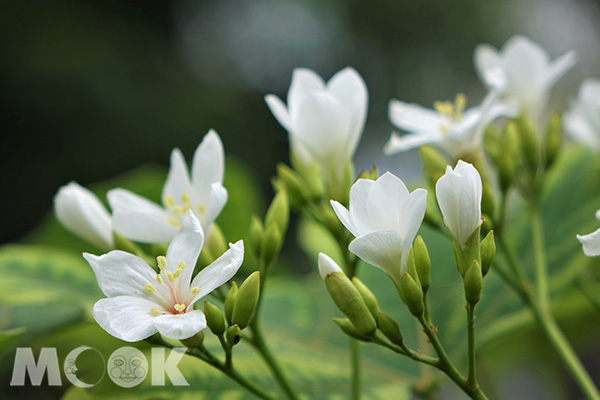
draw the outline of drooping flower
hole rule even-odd
[[[443,216],[444,222],[449,229],[455,240],[463,247],[469,238],[482,223],[481,214],[482,184],[481,178],[478,172],[472,164],[459,160],[454,170],[449,165],[445,174],[436,182],[436,194],[439,206]]]
[[[569,110],[563,116],[563,125],[566,133],[573,139],[588,147],[596,152],[600,152],[600,79],[596,78],[589,78],[584,80],[579,89],[577,98],[572,104]]]
[[[600,256],[600,228],[595,231],[589,234],[585,235],[578,235],[576,236],[579,241],[582,245],[583,251],[586,256],[591,257]],[[600,220],[600,209],[596,213],[596,218]]]
[[[59,221],[66,229],[102,250],[107,251],[114,248],[113,237],[111,222],[111,217],[106,208],[94,193],[75,182],[72,182],[60,188],[54,198],[54,211],[56,216]]]
[[[193,159],[190,178],[185,160],[179,149],[174,149],[171,154],[171,166],[162,193],[162,207],[125,189],[114,189],[108,192],[107,197],[113,212],[113,226],[116,232],[131,240],[149,243],[168,243],[181,227],[183,214],[191,209],[200,221],[205,233],[209,234],[211,225],[226,204],[228,195],[223,185],[224,157],[223,146],[218,134],[211,129],[196,149]]]
[[[434,109],[429,109],[413,103],[407,103],[397,100],[390,100],[388,113],[390,120],[395,127],[409,132],[403,136],[393,133],[384,148],[384,154],[391,155],[410,150],[425,145],[432,145],[442,150],[455,158],[475,153],[480,152],[482,147],[482,133],[486,126],[496,119],[503,116],[515,116],[516,109],[514,105],[503,103],[497,101],[499,91],[496,87],[490,91],[481,105],[465,110],[466,102],[465,96],[461,94],[457,95],[454,104],[448,101],[434,103]]]
[[[410,193],[402,181],[391,173],[387,172],[375,181],[360,178],[351,188],[349,210],[336,201],[331,201],[334,210],[340,220],[344,225],[356,238],[348,245],[350,251],[366,262],[382,269],[399,285],[401,274],[407,270],[407,256],[411,245],[421,225],[425,212],[427,191],[423,189],[417,189]]]
[[[299,68],[294,70],[291,84],[287,96],[287,105],[277,96],[270,94],[265,96],[266,103],[277,120],[288,132],[292,155],[307,165],[317,162],[323,170],[325,181],[331,184],[340,179],[346,163],[351,162],[364,128],[368,104],[368,92],[362,77],[350,66],[336,73],[327,83],[311,69]]]
[[[483,83],[489,87],[493,85],[487,73],[491,70],[501,70],[506,77],[506,86],[503,91],[502,96],[518,104],[520,113],[528,114],[534,123],[539,125],[547,104],[551,88],[576,62],[575,52],[570,51],[552,61],[548,53],[542,46],[523,36],[517,34],[507,41],[500,51],[487,44],[482,44],[476,47],[474,54],[475,67]]]
[[[229,249],[211,264],[200,271],[192,281],[192,274],[203,245],[204,235],[200,222],[191,211],[186,211],[182,221],[182,226],[169,246],[166,255],[157,257],[159,274],[139,257],[122,251],[116,250],[100,256],[84,253],[85,258],[93,269],[100,287],[107,298],[101,299],[94,305],[93,315],[98,324],[110,334],[124,341],[133,342],[142,340],[158,332],[166,337],[179,340],[189,338],[206,327],[206,320],[202,310],[194,310],[193,304],[232,278],[242,264],[244,253],[243,240],[231,245]]]

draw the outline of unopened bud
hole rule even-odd
[[[516,120],[517,126],[519,133],[519,137],[521,141],[521,148],[529,167],[532,171],[536,170],[539,162],[539,145],[537,135],[535,131],[535,128],[530,118],[525,115],[523,115]]]
[[[227,320],[229,324],[231,324],[233,311],[236,297],[238,292],[238,285],[233,281],[231,287],[225,298],[224,305],[225,315]]]
[[[259,218],[254,214],[251,219],[249,230],[249,237],[250,249],[255,257],[258,258],[262,247],[262,243],[264,235],[264,230],[261,222]]]
[[[438,151],[432,147],[427,145],[419,147],[419,153],[421,157],[423,163],[425,176],[428,180],[431,185],[435,185],[435,184],[440,177],[444,175],[448,162],[446,158]]]
[[[333,318],[333,322],[348,336],[357,340],[368,342],[369,341],[369,337],[360,334],[348,318]]]
[[[488,272],[495,256],[496,249],[493,231],[490,231],[485,237],[482,241],[480,246],[481,258],[482,276],[485,276]]]
[[[300,176],[285,164],[279,163],[277,166],[277,175],[280,183],[286,191],[288,195],[290,204],[295,208],[298,209],[302,208],[306,202],[305,193],[307,189]]]
[[[490,157],[494,164],[499,165],[499,159],[502,149],[500,143],[500,135],[497,129],[494,124],[489,124],[486,128],[483,135],[484,139],[484,147],[487,153]]]
[[[467,271],[464,277],[464,282],[465,298],[468,303],[472,305],[477,304],[480,300],[483,287],[483,280],[482,271],[478,261],[474,260],[471,266]]]
[[[219,308],[207,301],[204,301],[204,312],[206,319],[208,327],[214,335],[219,336],[223,335],[225,331],[225,320],[223,315]]]
[[[418,317],[422,316],[424,311],[423,298],[423,294],[422,289],[408,273],[403,273],[401,280],[401,288],[402,298],[409,310],[414,316]]]
[[[227,330],[226,335],[227,343],[231,346],[233,346],[237,344],[241,341],[242,335],[242,330],[236,325],[231,325]]]
[[[428,251],[425,243],[421,236],[417,236],[413,245],[413,253],[416,270],[418,276],[420,281],[421,286],[424,292],[428,290],[431,284],[431,263]]]
[[[180,340],[181,343],[185,346],[189,348],[197,348],[201,346],[203,342],[204,338],[204,331],[200,331],[196,333],[196,334],[189,338]]]
[[[562,124],[560,116],[555,112],[550,119],[547,125],[545,135],[545,164],[546,168],[550,167],[555,160],[561,149],[562,138],[563,136]]]
[[[255,312],[259,297],[260,291],[260,272],[255,271],[240,286],[236,296],[231,319],[231,322],[236,325],[241,329],[246,328],[250,322]]]
[[[454,244],[454,253],[458,269],[460,273],[463,277],[472,264],[474,260],[480,261],[480,240],[481,225],[475,231],[467,240],[463,247],[455,241]]]
[[[211,226],[210,232],[206,246],[212,256],[222,254],[226,252],[229,248],[228,243],[225,238],[222,231],[219,226],[215,222]],[[216,256],[211,262],[215,260]]]
[[[359,179],[363,179],[376,180],[378,177],[378,170],[377,168],[374,164],[369,171],[365,170],[363,170],[359,173],[358,178]]]
[[[501,188],[505,192],[512,186],[515,180],[517,169],[517,161],[520,157],[520,151],[519,134],[517,130],[516,123],[513,121],[509,121],[506,125],[501,137],[499,147],[500,145],[501,150],[498,155],[497,162]]]
[[[495,203],[494,194],[490,185],[486,179],[482,184],[482,194],[481,209],[482,213],[491,216],[495,216]]]
[[[376,318],[379,311],[379,306],[376,298],[373,293],[369,290],[367,286],[362,283],[357,277],[353,277],[352,282],[360,294],[363,300],[367,306],[372,315]]]
[[[308,168],[306,174],[305,184],[307,188],[307,192],[305,196],[314,201],[319,201],[323,197],[324,191],[324,185],[323,178],[321,172],[321,167],[318,162],[313,162]]]
[[[269,265],[272,261],[276,259],[278,255],[282,245],[282,234],[275,222],[271,223],[268,227],[267,225],[261,248],[261,256],[265,264],[265,265]]]
[[[387,338],[393,343],[402,347],[403,343],[403,337],[401,333],[400,329],[397,323],[389,316],[381,311],[377,315],[377,319],[378,327]]]
[[[281,233],[284,234],[287,230],[289,218],[289,203],[287,195],[285,190],[280,190],[275,196],[270,205],[267,211],[265,218],[265,226],[269,227],[272,223],[276,223]]]

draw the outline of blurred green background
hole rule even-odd
[[[220,220],[231,241],[243,236],[250,212],[263,212],[272,194],[270,182],[277,162],[288,162],[288,136],[271,115],[262,98],[269,92],[285,97],[294,67],[310,67],[327,79],[347,64],[356,68],[367,82],[370,98],[367,126],[355,159],[359,169],[376,164],[417,185],[421,179],[416,152],[385,158],[380,152],[392,129],[387,119],[387,103],[392,97],[429,106],[434,100],[451,98],[464,91],[474,106],[485,95],[472,66],[473,47],[484,41],[499,47],[514,34],[523,33],[547,48],[553,57],[575,48],[580,62],[554,88],[551,105],[562,111],[584,76],[600,75],[600,2],[591,0],[431,1],[254,0],[188,1],[0,1],[0,91],[3,140],[1,147],[0,243],[22,242],[30,245],[4,247],[0,253],[0,272],[7,275],[0,287],[0,330],[28,326],[26,333],[11,340],[0,355],[5,367],[0,372],[5,398],[22,397],[23,392],[7,386],[16,346],[74,346],[75,338],[88,337],[87,345],[108,350],[122,345],[86,320],[91,306],[101,295],[79,253],[90,248],[71,238],[48,216],[56,190],[73,179],[102,195],[117,184],[157,198],[172,147],[180,147],[188,159],[208,129],[217,129],[224,143],[228,160],[226,184],[232,198]],[[344,339],[328,322],[336,313],[314,272],[297,281],[285,277],[293,273],[313,271],[312,259],[294,241],[299,237],[309,250],[319,233],[301,223],[288,234],[288,243],[267,317],[283,356],[315,398],[331,398],[331,392],[346,396]],[[488,374],[497,397],[517,399],[577,399],[577,390],[546,347],[516,299],[497,282],[486,296],[492,304],[494,290],[503,295],[486,309],[490,320]],[[556,283],[557,293],[572,300],[560,314],[591,372],[600,380],[599,327],[600,314],[576,286],[592,261],[582,259],[574,234],[596,230],[593,213],[600,205],[600,181],[591,156],[578,153],[562,163],[562,171],[579,172],[588,167],[587,191],[564,202],[565,194],[577,192],[578,185],[564,172],[546,216],[569,215],[568,221],[548,226],[557,245],[571,238],[550,260],[566,271]],[[400,398],[396,375],[399,371],[413,379],[419,368],[373,348],[367,356],[373,380],[369,398]],[[400,310],[392,288],[379,271],[364,266],[365,281],[381,289],[389,311],[397,318],[409,320]],[[459,299],[460,285],[451,268],[438,277],[439,300]],[[199,370],[198,386],[215,381],[214,396],[200,390],[198,396],[231,398],[229,381],[204,376],[206,368]],[[38,398],[57,398],[67,386],[26,392]],[[516,340],[529,346],[522,354],[508,356],[505,345]],[[335,353],[331,365],[320,365],[315,354]],[[449,385],[444,385],[443,398],[463,398]],[[141,397],[170,398],[177,395],[142,391]],[[440,243],[439,261],[443,263],[449,253],[448,243]],[[460,338],[463,320],[456,318],[454,336]],[[109,398],[109,391],[96,390],[98,397]],[[502,379],[493,380],[494,370],[502,371]],[[453,321],[442,309],[440,319]],[[70,398],[84,398],[76,389]],[[315,365],[328,372],[318,376]],[[297,338],[290,350],[289,336]],[[426,231],[434,242],[441,239]],[[46,245],[62,247],[52,252]],[[527,231],[523,223],[516,231]],[[295,313],[286,310],[291,302]]]

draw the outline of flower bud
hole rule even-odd
[[[402,299],[405,303],[410,311],[414,316],[419,317],[423,314],[424,310],[423,299],[423,293],[421,288],[415,281],[408,273],[403,273],[401,280],[401,287]]]
[[[419,147],[419,153],[423,164],[424,170],[424,174],[427,179],[432,186],[436,183],[439,178],[443,176],[446,169],[448,163],[446,159],[442,154],[432,147],[427,145]]]
[[[277,175],[280,182],[286,191],[288,195],[291,206],[298,209],[302,208],[306,202],[305,193],[307,189],[300,176],[294,171],[286,165],[280,162],[277,166]]]
[[[517,161],[520,157],[519,148],[519,139],[515,121],[509,121],[506,125],[498,144],[500,150],[498,154],[497,163],[501,189],[505,192],[512,186],[515,180],[517,169]]]
[[[236,297],[238,292],[238,285],[233,281],[231,287],[225,298],[224,305],[224,309],[226,318],[229,324],[231,324],[233,311]]]
[[[181,343],[185,346],[189,348],[197,348],[201,346],[204,340],[204,331],[200,331],[196,333],[196,334],[189,338],[180,340]]]
[[[333,318],[333,322],[348,336],[357,340],[368,342],[369,341],[369,337],[360,334],[348,318]]]
[[[421,286],[424,292],[428,291],[431,284],[431,263],[428,251],[424,241],[420,235],[418,235],[415,240],[413,247],[413,254],[415,265],[416,271],[420,281]]]
[[[474,260],[480,261],[481,254],[480,253],[480,227],[468,238],[463,247],[455,241],[454,244],[454,253],[458,269],[462,277],[464,277]]]
[[[555,112],[551,117],[547,125],[545,135],[545,163],[546,169],[552,165],[560,151],[563,134],[562,126],[562,122],[560,116]]]
[[[242,331],[239,326],[235,325],[231,325],[227,330],[226,335],[227,343],[232,347],[240,342],[242,337]]]
[[[362,283],[357,277],[353,277],[352,282],[360,294],[363,300],[367,306],[372,315],[376,318],[377,314],[379,311],[379,306],[376,298],[373,293],[369,290],[367,286]]]
[[[471,267],[467,271],[464,276],[464,282],[465,298],[468,303],[472,306],[476,304],[480,301],[483,287],[483,280],[482,271],[479,263],[477,260],[473,260]]]
[[[500,145],[500,135],[498,130],[494,124],[489,124],[485,129],[483,137],[484,137],[484,147],[487,153],[493,162],[497,165],[499,164],[499,160],[502,149]]]
[[[260,291],[260,272],[255,271],[240,286],[236,296],[231,319],[232,324],[238,325],[240,329],[246,328],[250,322],[255,312],[259,297]]]
[[[265,265],[269,265],[272,261],[276,259],[281,248],[283,239],[281,231],[279,229],[277,224],[274,221],[271,225],[267,226],[263,240],[260,254]]]
[[[341,270],[339,266],[327,255],[319,253],[319,271],[324,280],[331,297],[338,308],[352,323],[360,335],[366,336],[370,336],[374,334],[377,328],[376,323],[370,311],[358,290]]]
[[[516,120],[516,124],[521,142],[521,149],[529,167],[532,171],[537,168],[539,160],[539,145],[534,126],[530,118],[525,115],[523,115]]]
[[[369,171],[365,170],[362,170],[359,174],[357,179],[364,179],[375,180],[379,177],[377,168],[374,164]]]
[[[482,192],[481,209],[482,213],[491,216],[495,216],[495,203],[494,194],[490,185],[488,181],[482,181]]]
[[[494,235],[493,231],[490,231],[481,242],[480,248],[481,256],[481,260],[482,276],[485,276],[488,272],[495,256],[496,248],[494,239]]]
[[[226,252],[229,248],[228,242],[226,240],[220,227],[214,222],[211,226],[210,233],[208,236],[206,246],[204,248],[208,249],[213,258],[210,262],[204,265],[212,263],[217,257],[213,255],[220,255]]]
[[[225,331],[225,320],[223,315],[219,308],[207,301],[204,301],[204,313],[207,321],[207,325],[213,334],[217,336],[221,336]]]
[[[267,211],[265,218],[265,226],[269,227],[272,223],[276,223],[281,234],[284,234],[287,230],[289,219],[289,204],[287,195],[285,190],[280,190],[275,196],[270,205]]]
[[[397,323],[389,316],[381,311],[377,315],[377,319],[378,327],[387,338],[393,343],[402,347],[403,343],[403,337],[401,333],[400,329]]]
[[[321,200],[325,191],[324,186],[323,178],[321,173],[321,169],[318,163],[314,162],[308,166],[306,174],[305,184],[307,188],[306,196],[310,199],[317,202]]]
[[[256,215],[252,215],[249,230],[249,237],[250,249],[255,258],[259,258],[263,240],[264,234],[264,229],[262,223]]]

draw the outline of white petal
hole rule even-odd
[[[589,257],[594,257],[600,255],[600,228],[592,233],[585,235],[577,235],[577,239],[579,240],[583,247],[584,254]]]
[[[113,211],[113,227],[116,232],[125,237],[135,241],[150,243],[168,243],[173,237],[177,231],[168,221],[169,216],[166,211],[157,205],[142,197],[123,189],[115,189],[108,192],[107,197],[110,205]]]
[[[370,189],[367,200],[367,212],[371,221],[369,225],[372,230],[392,230],[401,233],[404,224],[403,215],[403,209],[406,201],[409,195],[409,191],[400,179],[388,171],[376,180]]]
[[[523,84],[527,86],[539,79],[550,59],[548,53],[542,46],[526,37],[521,35],[515,35],[505,43],[502,50],[504,67],[508,72],[510,79],[516,80],[515,84]]]
[[[113,248],[113,240],[112,233],[111,218],[105,207],[94,193],[74,182],[72,182],[60,188],[54,199],[54,209],[56,217],[63,226],[71,232],[81,237],[90,243],[105,251]]]
[[[194,310],[180,314],[164,314],[156,317],[153,322],[157,331],[167,338],[179,340],[190,338],[200,331],[206,328],[206,318],[201,310]]]
[[[405,202],[402,210],[403,216],[403,225],[400,232],[403,239],[403,249],[409,249],[420,228],[426,211],[427,195],[427,190],[419,188],[413,191]],[[407,252],[403,252],[403,265],[405,265],[405,259],[407,255]]]
[[[212,184],[208,200],[206,207],[206,212],[205,217],[203,222],[203,226],[208,236],[209,230],[211,225],[214,221],[219,215],[225,206],[227,202],[228,198],[228,193],[226,189],[219,183]]]
[[[291,129],[291,125],[290,119],[287,108],[285,104],[280,98],[274,95],[270,94],[265,96],[265,101],[270,110],[279,123],[283,126],[282,127],[289,131]]]
[[[174,271],[180,262],[184,262],[186,266],[179,278],[179,294],[188,293],[192,274],[196,265],[196,263],[204,243],[204,233],[199,221],[190,209],[188,210],[182,220],[182,226],[169,245],[166,256],[167,262],[166,271]]]
[[[101,299],[94,305],[93,312],[94,319],[103,329],[116,338],[129,342],[136,342],[145,339],[158,331],[153,324],[154,315],[150,311],[151,308],[157,308],[158,306],[152,302],[141,298],[129,296],[120,296],[111,298]]]
[[[294,119],[294,115],[298,114],[298,108],[308,94],[317,92],[323,92],[325,84],[322,78],[312,70],[305,68],[297,68],[293,70],[292,79],[287,96],[287,102],[290,119],[292,122]]]
[[[437,135],[418,133],[411,133],[400,136],[393,132],[390,138],[384,148],[384,154],[391,155],[417,148],[424,145],[438,143],[442,141],[442,137]]]
[[[389,118],[392,124],[398,128],[410,132],[415,132],[428,133],[432,134],[440,131],[441,127],[446,121],[444,117],[435,111],[413,103],[407,103],[397,100],[391,100],[389,103],[388,112]]]
[[[350,192],[350,196],[349,209],[352,220],[352,224],[355,228],[357,232],[354,236],[361,236],[368,232],[371,225],[371,221],[368,212],[367,200],[370,191],[375,181],[368,179],[358,179],[352,186]]]
[[[596,78],[586,78],[581,84],[578,95],[578,101],[579,107],[589,120],[589,122],[594,128],[596,135],[600,137],[600,79]]]
[[[165,288],[157,284],[156,279],[156,273],[148,264],[138,257],[123,251],[115,250],[101,256],[96,256],[85,252],[83,256],[93,269],[100,288],[107,297],[128,296],[133,296],[155,301],[161,301],[158,299],[166,297]],[[144,288],[146,284],[153,284],[155,287],[155,294],[148,293]]]
[[[595,214],[596,219],[599,219],[600,221],[600,210],[597,210]]]
[[[347,229],[356,237],[361,235],[361,231],[357,229],[357,228],[354,224],[353,217],[349,211],[340,203],[334,200],[330,200],[330,203],[334,210],[338,218]]]
[[[342,272],[341,268],[340,268],[336,262],[327,255],[323,253],[319,253],[318,258],[318,267],[320,275],[324,279],[330,274],[336,272]]]
[[[481,44],[476,47],[474,53],[474,63],[481,80],[489,87],[497,86],[498,82],[495,78],[498,70],[501,70],[502,64],[501,60],[496,49],[487,44]]]
[[[216,182],[223,183],[224,165],[224,154],[223,145],[219,136],[212,128],[205,136],[197,148],[194,154],[192,168],[192,184],[197,200],[201,202],[204,198],[207,198],[212,184]]]
[[[402,237],[397,232],[391,231],[377,231],[355,239],[350,244],[348,250],[366,262],[383,270],[398,283],[403,270],[402,261],[403,244]]]
[[[195,202],[194,193],[191,184],[187,165],[183,156],[179,149],[175,148],[171,153],[170,166],[169,172],[162,191],[162,200],[163,204],[167,204],[166,200],[169,196],[178,203],[182,202],[182,195],[186,195],[190,197],[193,205]]]
[[[230,243],[230,248],[220,257],[208,266],[201,270],[192,281],[191,287],[198,287],[199,291],[191,303],[192,304],[201,298],[205,296],[231,279],[239,269],[242,264],[244,256],[244,242],[241,240],[233,244]]]
[[[582,113],[575,109],[571,109],[563,114],[563,126],[565,131],[571,138],[584,145],[589,147],[593,150],[596,151],[600,150],[600,132],[595,131],[593,127],[588,120]]]
[[[570,69],[576,64],[577,60],[576,55],[574,51],[569,51],[558,58],[552,61],[547,67],[543,78],[544,84],[548,86],[552,86]]]

